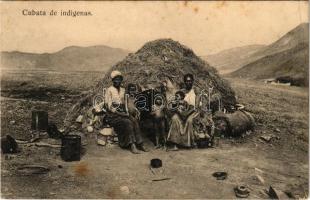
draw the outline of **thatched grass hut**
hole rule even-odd
[[[123,60],[119,62],[110,69],[103,78],[86,97],[82,99],[69,111],[65,121],[66,126],[70,125],[71,122],[75,120],[78,115],[83,114],[92,106],[92,101],[93,97],[101,93],[103,89],[111,85],[110,71],[115,70],[120,70],[124,75],[124,84],[133,83],[138,84],[142,87],[146,88],[158,86],[162,81],[168,81],[173,84],[174,87],[179,87],[183,80],[183,76],[188,73],[194,74],[195,79],[195,86],[200,89],[208,89],[208,87],[214,87],[214,92],[220,94],[222,98],[222,106],[228,109],[236,104],[235,93],[228,83],[218,75],[217,70],[201,59],[189,48],[171,39],[160,39],[147,43],[135,53],[130,54]]]

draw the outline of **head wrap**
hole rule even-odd
[[[111,75],[111,79],[113,79],[118,76],[121,76],[122,78],[122,73],[120,71],[114,70],[113,72],[112,70],[110,77]]]

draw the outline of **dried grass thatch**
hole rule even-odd
[[[236,104],[235,94],[229,84],[218,75],[217,70],[194,54],[192,50],[185,46],[171,39],[160,39],[147,43],[134,54],[130,54],[123,60],[119,62],[108,71],[101,82],[100,81],[89,95],[79,101],[69,112],[65,121],[68,125],[77,115],[82,114],[91,106],[92,98],[97,94],[102,92],[102,89],[108,87],[111,83],[110,72],[113,70],[118,70],[122,72],[124,76],[124,84],[135,83],[145,88],[151,85],[155,87],[165,80],[169,80],[173,85],[178,86],[183,82],[183,76],[188,73],[192,73],[195,78],[195,86],[200,89],[208,89],[208,87],[214,87],[214,92],[220,93],[222,98],[223,106],[227,108]]]

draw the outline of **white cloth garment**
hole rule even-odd
[[[189,91],[189,92],[185,94],[185,98],[183,99],[190,105],[191,105],[195,106],[196,96],[196,95],[193,88]]]
[[[105,103],[107,103],[108,107],[108,109],[111,109],[112,103],[121,104],[125,104],[125,89],[121,87],[120,90],[119,90],[113,86],[111,86],[106,90],[105,99]]]

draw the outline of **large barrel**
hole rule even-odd
[[[225,132],[224,134],[226,135],[233,136],[239,136],[249,130],[253,130],[255,126],[255,121],[252,115],[246,111],[242,111],[238,110],[233,113],[226,114],[217,112],[214,117],[215,125],[218,122],[222,121],[222,127],[219,129]]]
[[[47,131],[48,125],[48,113],[45,111],[39,111],[35,110],[37,111],[32,111],[32,120],[31,127],[33,130],[46,131]]]
[[[81,137],[77,135],[66,135],[62,137],[61,156],[61,158],[65,161],[78,161],[80,160],[81,152]]]

